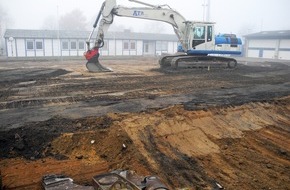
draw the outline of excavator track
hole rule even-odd
[[[182,53],[184,54],[179,54],[169,55],[163,56],[159,59],[159,63],[161,68],[169,68],[171,67],[171,63],[172,59],[179,57],[186,56],[186,54]]]
[[[237,62],[235,59],[231,58],[215,56],[198,55],[194,56],[184,55],[170,55],[168,56],[162,57],[159,61],[160,67],[163,68],[171,68],[175,69],[180,68],[228,68],[232,69],[237,67]]]

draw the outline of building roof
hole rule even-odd
[[[280,30],[276,31],[264,31],[256,33],[245,35],[244,37],[248,39],[290,39],[290,30]]]
[[[8,37],[19,38],[24,38],[28,39],[30,38],[35,39],[33,38],[44,39],[58,39],[56,38],[65,39],[86,39],[90,36],[90,31],[82,31],[54,30],[34,30],[12,29],[7,29],[4,35],[4,38],[10,38]],[[117,39],[138,40],[150,40],[171,41],[178,41],[178,39],[176,35],[168,34],[162,34],[144,33],[140,33],[130,32],[130,30],[124,30],[124,32],[109,32],[105,35],[105,39]],[[93,36],[93,38],[95,38],[97,32],[95,32]]]

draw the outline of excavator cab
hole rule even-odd
[[[192,47],[194,50],[196,46],[201,44],[204,43],[205,43],[206,31],[206,27],[204,26],[195,26],[193,29],[193,34]]]
[[[214,24],[216,23],[208,22],[193,22],[192,25],[191,33],[190,37],[192,38],[190,48],[193,50],[212,50],[214,47],[213,41],[214,39]],[[200,52],[196,54],[206,55],[209,53],[204,52]]]
[[[241,47],[242,43],[241,39],[236,37],[236,35],[232,34],[220,34],[215,36],[214,31],[214,27],[215,23],[213,22],[194,22],[194,20],[191,24],[189,39],[190,44],[188,50],[185,52],[189,55],[198,55],[221,54],[234,54],[238,55],[241,54]],[[182,52],[183,50],[179,48],[178,50]]]

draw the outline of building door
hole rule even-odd
[[[155,41],[143,41],[143,54],[146,55],[155,55]]]
[[[259,58],[263,58],[263,50],[261,48],[259,51]]]
[[[146,43],[144,43],[144,53],[147,54],[149,53],[149,46],[148,42]]]

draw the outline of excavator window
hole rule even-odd
[[[195,48],[195,47],[201,44],[205,43],[205,35],[206,33],[205,28],[206,30],[205,26],[195,26],[193,29],[193,33],[192,48],[196,49]]]
[[[205,26],[197,26],[193,28],[194,35],[194,39],[197,40],[201,40],[205,39]]]
[[[207,42],[213,41],[212,40],[212,26],[207,26]]]

